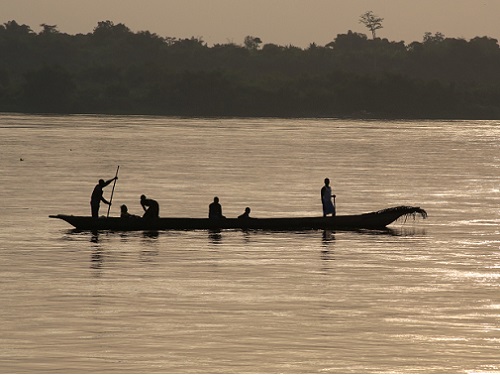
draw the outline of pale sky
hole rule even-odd
[[[447,37],[470,39],[477,36],[485,36],[500,39],[500,0],[0,0],[0,25],[12,20],[30,26],[36,33],[41,30],[40,24],[56,25],[59,31],[70,34],[91,33],[99,21],[110,20],[116,24],[123,23],[134,32],[146,30],[164,37],[187,38],[200,37],[209,45],[232,42],[242,44],[245,36],[249,35],[261,38],[264,44],[292,45],[304,48],[313,42],[319,45],[325,45],[341,34],[350,30],[370,36],[370,32],[359,22],[360,14],[370,10],[384,19],[383,28],[377,32],[377,36],[394,41],[421,41],[425,32],[441,32]]]

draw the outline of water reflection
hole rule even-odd
[[[335,232],[331,230],[324,230],[322,234],[322,242],[324,246],[326,246],[335,241]]]
[[[143,249],[145,250],[141,250],[139,258],[140,261],[144,263],[154,263],[156,262],[155,258],[159,255],[159,250],[157,249]]]
[[[142,248],[140,252],[140,258],[139,258],[141,262],[150,263],[154,263],[155,259],[159,254],[159,251],[157,246],[160,233],[156,229],[151,231],[144,231],[142,234],[142,242],[147,246]]]
[[[389,233],[390,234],[394,236],[410,237],[413,236],[425,236],[427,235],[427,231],[423,228],[419,228],[411,226],[402,226],[398,228],[392,228],[388,229]]]
[[[159,235],[159,231],[157,230],[153,230],[149,231],[144,231],[142,235],[144,239],[149,239],[154,240],[158,239]]]
[[[381,229],[360,229],[350,232],[354,232],[362,235],[381,236],[409,236],[422,235],[426,235],[426,229],[413,227],[402,226],[400,227],[389,227]]]
[[[130,245],[136,249],[132,254],[139,254],[139,261],[146,263],[152,263],[154,258],[160,253],[156,245],[160,236],[159,231],[130,232],[98,231],[93,231],[73,229],[68,231],[64,239],[68,241],[81,241],[90,243],[90,269],[102,271],[105,265],[106,258],[111,260],[125,256],[129,256],[127,249]],[[110,251],[109,245],[115,241],[119,239],[118,250]],[[137,239],[142,240],[147,246],[135,247]],[[94,274],[100,278],[101,272]]]
[[[101,249],[93,249],[91,253],[90,268],[96,270],[98,270],[102,269],[104,261],[104,257],[103,252]],[[97,275],[100,276],[100,273]]]
[[[249,244],[251,241],[251,231],[247,229],[242,229],[244,243],[247,244]]]
[[[95,243],[95,244],[99,243],[99,232],[97,231],[91,231],[92,235],[90,241],[91,243]]]
[[[330,262],[334,260],[333,254],[333,246],[335,242],[335,232],[330,230],[324,230],[322,233],[322,245],[320,257],[322,261],[322,265],[321,270],[326,273],[332,269]]]
[[[208,234],[209,238],[213,244],[220,244],[222,240],[222,237],[221,230],[208,230]]]

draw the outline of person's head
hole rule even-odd
[[[213,200],[215,204],[216,203],[219,203],[219,199],[216,195]]]
[[[102,179],[99,180],[99,184],[102,188],[105,184],[105,181]]]
[[[121,210],[121,213],[127,213],[128,211],[128,207],[124,204],[120,206]]]
[[[245,213],[249,214],[251,210],[250,207],[246,207],[245,209]]]
[[[329,178],[325,178],[324,182],[327,187],[330,183],[330,182]]]
[[[147,198],[146,197],[145,195],[141,195],[140,198],[141,201],[143,201]]]

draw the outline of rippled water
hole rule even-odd
[[[0,171],[1,175],[0,240],[0,372],[77,372],[260,373],[447,372],[500,371],[500,187],[500,123],[483,121],[426,122],[260,119],[192,119],[141,117],[0,115]],[[316,215],[321,212],[319,193],[324,177],[331,178],[340,214],[367,212],[401,204],[418,205],[429,211],[429,220],[392,224],[392,232],[357,232],[175,231],[116,233],[74,232],[66,223],[48,218],[49,213],[90,214],[89,196],[98,179],[114,177],[117,165],[121,166],[110,215],[118,215],[118,205],[126,203],[132,213],[140,213],[139,196],[144,193],[160,202],[160,216],[205,216],[214,194],[219,196],[226,216],[237,216],[249,205],[255,217]],[[104,193],[109,198],[111,186]]]

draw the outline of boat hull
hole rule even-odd
[[[206,229],[210,230],[227,229],[285,230],[337,229],[382,229],[403,216],[419,214],[425,218],[428,214],[418,207],[401,206],[374,212],[356,215],[343,215],[332,217],[307,217],[285,218],[253,218],[241,219],[233,218],[219,219],[197,218],[162,218],[151,220],[139,218],[121,218],[113,217],[96,219],[88,216],[58,215],[51,215],[50,217],[64,220],[76,228],[82,230],[103,230],[126,231],[157,230],[197,230]]]

